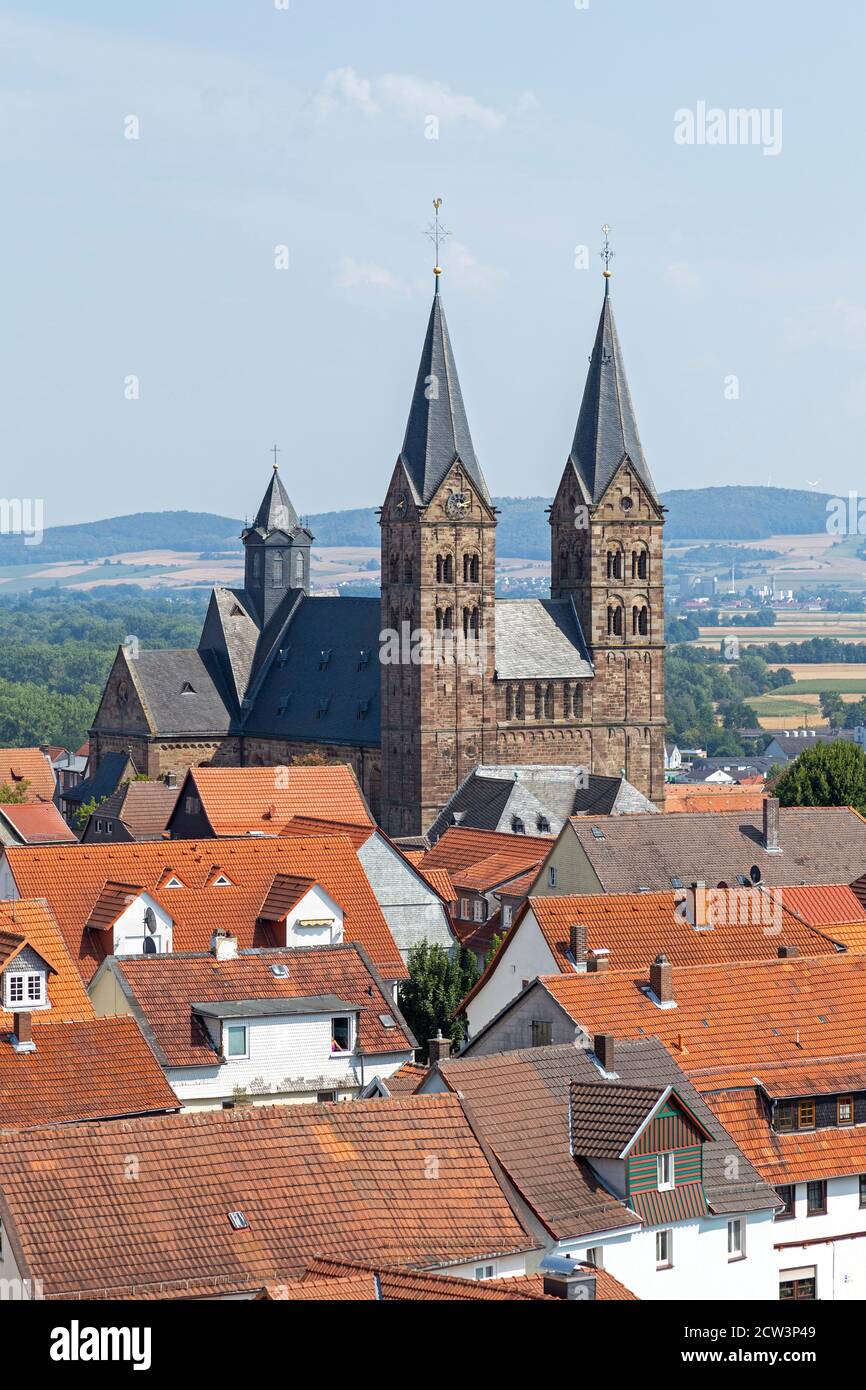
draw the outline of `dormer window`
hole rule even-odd
[[[854,1102],[852,1096],[843,1096],[838,1098],[837,1103],[837,1124],[840,1126],[852,1125],[854,1122]]]
[[[660,1191],[672,1189],[675,1185],[674,1168],[674,1153],[670,1151],[657,1156],[657,1186]]]
[[[7,970],[4,974],[4,1006],[7,1010],[44,1008],[48,1005],[45,971],[23,971]]]
[[[179,889],[183,887],[182,882],[175,876],[173,876],[162,886],[167,889]]]
[[[213,881],[211,886],[217,887],[232,886],[230,880],[221,872]]]

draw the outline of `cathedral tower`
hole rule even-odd
[[[664,515],[641,444],[611,304],[609,259],[606,255],[604,299],[572,447],[550,512],[552,597],[572,597],[596,672],[592,684],[592,772],[613,775],[621,773],[652,800],[664,801],[664,623],[662,530]]]
[[[381,702],[382,783],[381,824],[392,835],[421,834],[475,764],[495,756],[494,635],[495,545],[496,514],[472,442],[439,289],[438,265],[434,295],[403,444],[380,515],[382,591]]]
[[[271,479],[253,523],[242,531],[241,536],[245,549],[245,590],[253,602],[261,627],[265,627],[289,591],[309,591],[311,533],[302,525],[283,485],[275,462]]]

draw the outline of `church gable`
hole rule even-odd
[[[626,523],[647,522],[663,522],[663,514],[661,506],[654,495],[645,485],[638,471],[626,454],[622,460],[597,502],[594,512],[596,518]]]
[[[148,735],[156,732],[156,727],[136,678],[127,648],[121,644],[107,680],[93,724],[94,728],[104,732],[141,735]]]
[[[492,504],[475,484],[469,472],[461,461],[457,458],[432,496],[424,513],[424,521],[441,522],[451,525],[497,524]]]
[[[220,664],[238,711],[245,696],[251,675],[259,637],[259,628],[246,595],[241,591],[216,587],[212,593],[198,648],[200,652],[213,652]]]

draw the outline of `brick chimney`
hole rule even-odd
[[[673,1003],[673,990],[672,967],[663,953],[659,953],[655,960],[650,967],[650,989],[661,1005],[669,1005]]]
[[[586,923],[571,923],[569,929],[569,948],[573,961],[577,964],[585,962],[587,958]]]
[[[763,797],[763,847],[767,853],[778,854],[782,852],[779,842],[779,800],[775,797]]]
[[[452,1039],[443,1037],[440,1027],[436,1036],[428,1041],[428,1058],[431,1068],[438,1062],[449,1059],[452,1047]]]
[[[600,1065],[607,1072],[612,1074],[615,1070],[615,1037],[611,1034],[599,1034],[593,1038],[593,1051]]]
[[[223,928],[217,928],[212,935],[210,942],[210,950],[218,961],[224,961],[236,959],[238,952],[238,944],[237,937],[231,932]]]
[[[784,944],[779,946],[778,951],[778,958],[785,959],[798,956],[798,948],[796,944]]]
[[[693,886],[694,914],[694,928],[702,929],[707,927],[707,909],[706,886],[705,881],[696,881]]]
[[[609,969],[610,961],[610,951],[606,948],[596,948],[588,953],[586,963],[586,968],[588,973],[600,973],[605,972]]]
[[[16,1012],[13,1017],[13,1026],[12,1047],[17,1052],[31,1052],[37,1049],[32,1037],[32,1018],[30,1012]]]

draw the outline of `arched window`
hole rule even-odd
[[[633,551],[631,557],[631,572],[632,578],[646,579],[648,572],[648,556],[645,550]]]
[[[607,552],[607,578],[622,578],[622,552],[618,550]]]
[[[277,558],[272,561],[271,574],[271,581],[272,587],[283,587],[283,559]]]
[[[404,557],[403,572],[403,578],[405,583],[412,583],[413,577],[413,564],[411,556],[408,555]]]
[[[583,691],[581,686],[575,685],[572,692],[572,707],[574,719],[580,719],[582,715]]]
[[[562,714],[564,719],[569,719],[571,712],[571,694],[569,685],[565,682],[562,692]]]
[[[640,609],[638,615],[638,634],[644,636],[648,635],[648,608],[644,604]]]
[[[463,574],[464,582],[470,582],[474,583],[478,582],[480,573],[480,562],[478,554],[464,554],[463,559]]]
[[[454,570],[453,557],[449,554],[443,557],[443,562],[442,581],[446,583],[453,583],[454,577]]]
[[[623,636],[623,611],[620,605],[616,604],[608,606],[607,615],[607,621],[608,635]]]
[[[443,628],[443,609],[438,605],[435,610],[435,624],[437,632]]]
[[[535,719],[539,721],[542,717],[543,707],[543,698],[542,687],[540,683],[536,683],[534,689],[534,705]]]
[[[396,583],[399,581],[399,558],[396,554],[392,554],[390,558],[390,583]]]
[[[546,719],[554,719],[554,688],[552,684],[547,684],[544,695],[544,715]]]
[[[449,605],[444,612],[444,630],[450,630],[453,628],[453,609]]]
[[[513,687],[507,684],[505,694],[505,714],[506,720],[512,720],[514,716],[514,698]]]
[[[298,585],[303,584],[304,574],[304,556],[302,551],[298,551],[295,556],[295,580]]]
[[[525,687],[521,684],[517,686],[516,697],[516,717],[520,719],[525,718]]]

